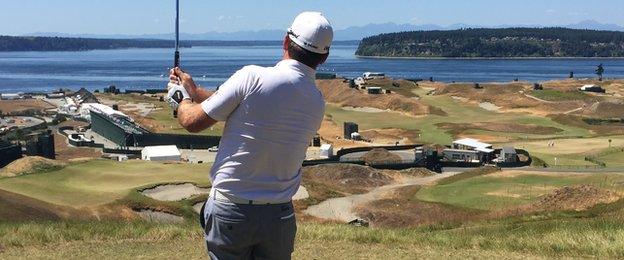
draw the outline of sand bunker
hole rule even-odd
[[[142,194],[146,196],[157,200],[164,201],[177,201],[190,198],[196,195],[205,194],[209,193],[210,189],[208,188],[200,188],[195,185],[190,183],[184,184],[173,184],[161,185],[154,188],[148,189],[141,191]]]
[[[309,194],[307,190],[304,186],[299,186],[299,187],[296,193],[292,198],[293,201],[305,199],[309,198]]]
[[[193,208],[195,212],[199,214],[203,205],[205,202],[202,201],[202,202],[197,203],[193,205]]]
[[[492,103],[488,102],[481,102],[480,104],[479,102],[479,107],[480,107],[486,110],[490,111],[494,111],[496,112],[500,110],[500,107],[499,107]]]
[[[146,209],[141,210],[135,211],[140,217],[146,220],[155,222],[164,223],[181,223],[184,221],[184,217],[178,216],[168,213]]]
[[[386,112],[389,110],[384,110],[376,108],[370,107],[352,107],[346,106],[341,108],[344,110],[353,111],[371,113],[375,113]]]

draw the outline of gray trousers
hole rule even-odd
[[[296,221],[292,202],[282,204],[262,205],[247,205],[222,202],[209,198],[203,208],[203,225],[208,253],[211,259],[218,260],[241,259],[291,259],[291,255],[294,249],[294,242],[296,231]]]

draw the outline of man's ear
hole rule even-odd
[[[283,45],[283,50],[286,51],[288,50],[288,46],[290,45],[290,39],[287,33],[284,38]]]
[[[322,64],[323,64],[327,61],[329,54],[329,53],[325,54],[324,54],[321,61],[319,65]]]

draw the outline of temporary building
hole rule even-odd
[[[141,159],[148,161],[181,161],[181,153],[175,145],[162,145],[160,146],[147,146],[142,149],[141,154]]]
[[[328,158],[332,156],[333,156],[333,146],[330,144],[322,144],[320,148],[320,157],[323,158]]]
[[[0,99],[5,100],[14,100],[22,98],[20,94],[4,93],[2,94],[0,94]]]
[[[494,148],[493,150],[491,144],[481,142],[478,140],[470,138],[465,138],[454,141],[452,144],[452,149],[467,150],[474,150],[485,153],[490,153],[494,152]]]

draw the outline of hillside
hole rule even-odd
[[[0,52],[17,51],[80,51],[104,49],[146,48],[170,48],[174,45],[173,41],[167,40],[135,39],[103,39],[81,38],[46,37],[26,37],[0,36]],[[189,47],[192,45],[186,41],[180,44],[184,47]]]
[[[608,31],[584,30],[561,28],[506,28],[502,29],[463,29],[447,31],[416,31],[385,34],[364,38],[359,45],[356,55],[365,56],[400,57],[421,57],[425,58],[448,57],[510,57],[620,57],[624,55],[624,32]]]

